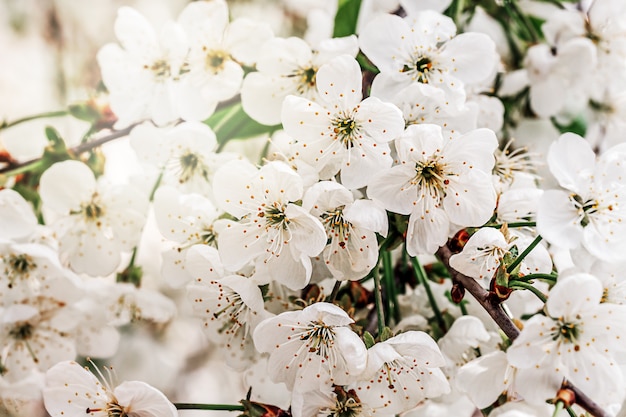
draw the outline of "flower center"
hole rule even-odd
[[[8,258],[6,263],[10,267],[4,270],[9,279],[8,287],[9,289],[13,288],[14,282],[18,275],[24,278],[28,278],[29,272],[36,268],[37,266],[29,255],[23,254],[17,255],[11,254]]]
[[[301,340],[306,341],[310,352],[327,358],[334,342],[335,334],[331,326],[328,326],[319,320],[318,322],[310,322],[307,329],[300,337]]]
[[[577,352],[579,350],[578,339],[580,335],[580,329],[577,323],[565,321],[562,317],[557,322],[557,326],[552,328],[552,339],[555,341],[559,340],[563,340],[567,343],[571,343],[575,344],[574,348]]]
[[[410,65],[406,64],[404,65],[400,72],[405,73],[409,73],[414,81],[422,83],[428,83],[428,76],[432,69],[433,65],[431,59],[425,56],[421,56],[416,59],[416,61]]]
[[[325,227],[329,241],[328,244],[334,238],[339,238],[339,245],[343,248],[350,234],[349,229],[351,225],[350,223],[345,221],[343,217],[343,210],[345,206],[340,206],[333,210],[325,212],[320,216]]]
[[[272,205],[263,212],[259,213],[258,217],[264,217],[268,226],[278,227],[282,226],[285,230],[290,222],[285,213],[284,214],[285,206],[275,201]]]
[[[100,205],[97,193],[94,193],[92,197],[91,201],[81,204],[81,208],[80,212],[84,217],[86,221],[96,221],[99,227],[100,223],[98,219],[104,215],[104,208]]]
[[[427,194],[439,202],[445,195],[446,186],[449,184],[449,180],[445,178],[446,174],[445,169],[445,164],[442,164],[436,157],[424,162],[417,162],[415,168],[415,176],[410,183],[418,187],[422,193],[422,197]]]
[[[300,68],[295,71],[287,77],[296,77],[297,81],[298,81],[297,90],[299,94],[304,94],[311,89],[315,88],[316,82],[316,78],[317,68],[313,67],[309,67],[305,68]]]
[[[208,173],[201,156],[197,154],[190,151],[187,151],[178,158],[178,164],[180,168],[180,172],[178,176],[178,180],[181,185],[187,182],[196,175],[200,175],[202,177],[206,179],[208,178]]]
[[[31,338],[33,331],[33,326],[28,323],[24,323],[15,327],[9,331],[9,336],[15,339],[23,341]]]
[[[169,63],[166,60],[162,59],[154,62],[149,68],[152,72],[154,76],[157,81],[163,81],[171,76],[171,71]],[[147,66],[144,67],[147,68]]]
[[[590,219],[589,215],[596,213],[599,205],[597,201],[592,199],[584,201],[581,196],[575,194],[570,195],[570,199],[574,204],[578,212],[579,218],[579,222],[582,227],[586,227],[590,223]],[[609,210],[612,210],[612,206],[608,206]]]
[[[361,415],[362,405],[354,389],[346,391],[340,386],[335,386],[334,391],[336,395],[335,402],[333,406],[327,408],[321,409],[318,415],[320,417],[356,417]]]
[[[357,140],[360,129],[359,126],[352,116],[347,115],[342,113],[338,115],[331,121],[332,128],[336,138],[340,140],[346,149],[354,147]]]
[[[229,54],[223,51],[219,50],[212,50],[207,53],[205,61],[206,68],[214,73],[217,73],[223,70],[225,62],[230,58]]]

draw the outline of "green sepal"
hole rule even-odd
[[[383,342],[393,337],[394,336],[393,332],[389,327],[385,326],[383,329],[383,330],[379,337],[381,342]]]
[[[371,348],[376,343],[374,337],[367,331],[365,331],[363,335],[363,340],[365,345],[367,349]]]
[[[143,273],[142,268],[139,266],[131,265],[121,272],[117,274],[116,278],[116,282],[125,283],[130,283],[139,288],[141,281]]]

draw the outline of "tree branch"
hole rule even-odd
[[[488,313],[512,342],[519,335],[520,331],[510,318],[504,311],[499,301],[495,295],[487,291],[475,280],[457,271],[450,267],[449,260],[452,255],[451,249],[446,245],[439,248],[436,254],[449,271],[454,280],[462,284]],[[599,405],[577,388],[570,381],[565,380],[562,386],[574,392],[575,396],[575,403],[595,417],[611,417]]]
[[[127,136],[136,125],[135,123],[121,130],[115,131],[108,135],[95,140],[78,145],[67,150],[69,154],[77,155],[95,148],[115,139]],[[43,159],[40,157],[7,166],[0,169],[0,174],[5,174],[10,175],[12,171],[15,171],[27,166],[35,163]]]

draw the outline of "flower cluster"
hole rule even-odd
[[[91,100],[69,106],[69,114],[91,123],[80,145],[71,147],[52,126],[45,129],[49,144],[39,160],[21,163],[8,153],[0,159],[0,358],[0,414],[64,416],[135,417],[177,416],[176,408],[240,410],[244,416],[345,417],[407,415],[559,416],[566,414],[616,415],[626,400],[623,341],[626,336],[626,284],[623,255],[626,251],[626,122],[623,103],[626,92],[626,7],[618,0],[522,2],[458,1],[283,1],[270,3],[286,21],[274,27],[249,17],[252,5],[206,0],[187,3],[178,16],[157,27],[133,7],[120,7],[113,27],[118,43],[106,43],[97,54],[103,88],[98,106]],[[241,405],[187,403],[192,385],[202,385],[218,365],[232,376],[216,383],[238,396]],[[101,153],[98,146],[125,135],[136,164],[135,174],[122,181],[113,177],[115,154]],[[127,381],[118,385],[82,367],[91,358],[112,360]],[[27,120],[0,124],[0,132]]]

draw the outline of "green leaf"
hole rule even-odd
[[[357,22],[361,4],[361,0],[339,0],[337,12],[335,17],[333,37],[343,37],[352,35],[356,33]]]
[[[367,349],[371,348],[375,344],[375,340],[373,336],[367,331],[365,331],[363,335],[363,340],[365,345]]]
[[[101,114],[92,106],[88,105],[85,101],[85,103],[81,103],[69,105],[68,109],[71,115],[77,119],[93,123],[97,121],[101,118]]]
[[[211,127],[215,133],[221,149],[228,141],[236,139],[246,139],[266,134],[270,135],[281,128],[281,125],[268,126],[260,124],[249,117],[243,109],[240,102],[232,106],[222,109],[213,114],[205,123]]]

